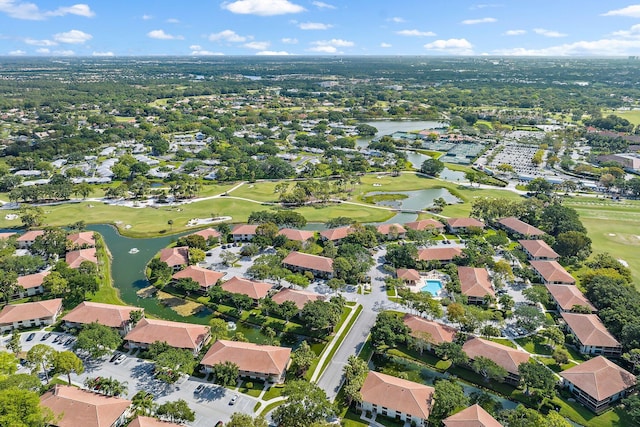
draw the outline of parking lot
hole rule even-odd
[[[236,403],[230,406],[231,398],[236,392],[195,377],[185,377],[174,384],[170,385],[156,379],[153,375],[153,363],[133,356],[128,355],[121,363],[110,362],[108,356],[100,360],[90,359],[83,359],[86,371],[80,375],[71,374],[71,380],[75,385],[82,386],[87,378],[101,377],[114,379],[126,384],[128,391],[126,398],[131,399],[137,391],[144,390],[153,394],[157,403],[161,404],[165,402],[183,399],[188,402],[189,406],[196,414],[196,420],[188,425],[196,427],[211,427],[219,420],[228,421],[234,412],[243,412],[251,415],[257,400],[244,394],[239,394]],[[26,352],[37,344],[47,344],[58,351],[71,350],[73,343],[65,344],[73,336],[54,332],[45,342],[40,339],[47,333],[43,331],[36,331],[33,340],[26,341],[31,332],[21,334],[22,350]],[[4,349],[10,338],[10,334],[0,338],[0,348]],[[201,384],[205,387],[201,392],[195,394],[195,388]],[[63,342],[53,343],[54,339],[59,336],[64,338]],[[27,372],[27,367],[20,367],[20,372]]]

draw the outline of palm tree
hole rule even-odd
[[[170,227],[171,230],[172,228],[172,226],[174,222],[172,219],[169,219],[167,222],[167,223]]]
[[[155,407],[153,394],[145,391],[144,390],[140,390],[133,396],[132,400],[132,404],[136,415],[147,415],[152,413]]]

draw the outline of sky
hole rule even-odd
[[[100,0],[75,3],[71,0],[0,0],[0,56],[105,56],[178,55],[182,56],[245,55],[412,55],[571,56],[640,56],[640,3],[617,0],[497,0],[493,2],[454,0],[124,0]]]

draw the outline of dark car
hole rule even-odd
[[[47,333],[41,337],[41,341],[44,341],[48,339],[52,334],[50,332],[48,333]]]
[[[32,341],[35,337],[35,333],[30,333],[27,338],[26,341]]]
[[[224,425],[225,424],[221,421],[218,421],[215,425],[214,427],[223,427]]]
[[[117,352],[115,352],[109,360],[109,362],[113,362],[118,358],[121,353]]]

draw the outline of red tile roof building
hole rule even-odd
[[[462,294],[467,296],[469,304],[483,304],[486,296],[495,297],[495,292],[491,283],[488,272],[485,268],[462,267],[458,267],[458,276],[460,281]]]
[[[127,427],[184,427],[184,424],[178,424],[166,421],[163,421],[156,418],[144,416],[137,416]]]
[[[513,235],[520,236],[526,238],[530,238],[535,239],[540,237],[544,235],[544,231],[541,230],[522,221],[515,217],[508,217],[497,220],[497,224]]]
[[[261,345],[245,342],[222,340],[218,340],[211,347],[203,358],[201,363],[204,367],[206,372],[210,372],[213,365],[230,361],[238,365],[240,376],[272,381],[278,383],[283,382],[288,364],[290,359],[291,352],[290,348],[266,345]]]
[[[520,364],[528,362],[530,357],[529,353],[522,351],[491,341],[474,337],[464,343],[463,350],[467,355],[471,361],[480,356],[488,358],[503,368],[508,372],[508,376],[505,378],[505,382],[509,382],[515,384],[519,384],[520,378],[518,368]]]
[[[168,266],[177,269],[181,267],[189,264],[189,248],[186,246],[180,246],[182,247],[165,248],[160,251],[160,261],[167,263]]]
[[[67,238],[71,243],[75,247],[82,248],[95,247],[95,240],[93,232],[82,232],[78,233],[74,233],[67,236]]]
[[[306,303],[318,300],[324,300],[324,297],[322,295],[312,292],[304,290],[295,290],[290,288],[286,288],[273,295],[272,300],[278,304],[281,304],[286,301],[290,301],[294,302],[297,308],[301,310]]]
[[[561,372],[563,383],[576,396],[578,401],[595,413],[599,413],[609,408],[612,404],[626,396],[635,386],[637,381],[635,376],[602,356],[599,356]]]
[[[362,397],[361,407],[363,411],[375,412],[380,415],[392,418],[399,417],[402,421],[414,422],[419,426],[426,426],[434,401],[434,388],[429,386],[402,379],[374,371],[369,371],[360,392]]]
[[[402,238],[406,237],[406,229],[401,225],[397,223],[392,224],[379,224],[376,229],[378,233],[384,235],[388,240]]]
[[[423,219],[425,220],[420,220],[413,222],[406,223],[404,227],[418,231],[431,230],[435,230],[443,233],[445,226],[441,222],[434,219]]]
[[[284,228],[279,231],[277,235],[284,235],[287,239],[295,241],[304,242],[310,239],[314,239],[315,234],[313,231],[305,230],[300,230],[288,228]]]
[[[240,224],[235,226],[231,232],[234,241],[238,242],[239,241],[250,241],[256,234],[256,230],[259,225],[247,224]]]
[[[267,283],[254,281],[234,276],[220,285],[222,289],[228,292],[233,293],[246,295],[256,301],[267,296],[273,285]]]
[[[545,285],[557,307],[561,311],[573,311],[574,307],[579,306],[588,308],[592,312],[596,312],[596,309],[578,288],[574,285]]]
[[[44,230],[30,230],[19,236],[16,240],[19,248],[24,249],[30,247],[35,241],[37,237],[44,235]]]
[[[449,218],[446,220],[447,224],[447,229],[452,233],[456,233],[465,231],[470,227],[484,228],[484,223],[474,218],[462,217],[464,218]]]
[[[69,267],[74,269],[79,268],[82,263],[86,261],[96,264],[98,263],[96,252],[96,248],[88,248],[86,249],[81,249],[69,252],[68,251],[65,257],[65,260]]]
[[[48,408],[57,416],[61,416],[60,420],[52,424],[58,427],[119,427],[125,425],[130,411],[131,401],[117,397],[110,397],[65,385],[56,385],[53,389],[43,394],[40,398],[40,404],[44,407]]]
[[[442,421],[445,427],[504,427],[500,423],[478,404],[475,404],[447,418]]]
[[[210,332],[208,326],[193,324],[143,318],[125,337],[128,348],[141,348],[145,349],[151,344],[155,342],[165,342],[171,347],[191,350],[195,356],[210,339]]]
[[[67,328],[76,328],[91,323],[96,322],[102,325],[117,329],[124,335],[131,329],[130,314],[135,311],[145,311],[142,307],[124,306],[94,302],[84,301],[73,309],[62,318]]]
[[[608,331],[598,316],[594,314],[583,314],[562,312],[561,315],[566,324],[567,328],[575,337],[579,343],[579,349],[581,353],[586,354],[610,356],[617,357],[621,355],[622,351],[622,346]]]
[[[530,261],[530,264],[534,270],[535,273],[543,280],[544,284],[572,285],[575,284],[575,280],[557,261]]]
[[[401,268],[396,270],[396,277],[401,280],[406,284],[410,286],[415,286],[420,279],[420,275],[418,271],[414,269],[407,269]]]
[[[416,338],[426,339],[432,344],[437,346],[443,343],[450,343],[454,341],[457,330],[449,326],[414,315],[406,314],[403,319],[404,324],[411,330],[410,335]],[[431,350],[431,344],[426,349]]]
[[[196,266],[189,266],[173,274],[172,277],[175,280],[190,278],[200,285],[200,291],[205,293],[220,280],[224,277],[226,273],[219,272]]]
[[[43,272],[36,273],[23,276],[19,276],[17,280],[18,284],[23,290],[19,292],[17,296],[20,298],[36,295],[44,293],[43,280],[44,282],[45,277],[49,275],[51,271],[45,271]]]
[[[442,264],[446,264],[452,262],[454,258],[462,256],[462,250],[458,247],[432,247],[418,250],[418,260],[423,261],[438,261]]]
[[[321,239],[331,241],[335,243],[340,243],[342,240],[355,231],[351,226],[345,226],[343,227],[339,227],[326,230],[320,232]]]
[[[205,228],[207,229],[200,230],[191,234],[192,235],[197,235],[202,236],[205,240],[206,241],[212,240],[217,241],[221,236],[221,235],[216,229],[210,228]]]
[[[520,240],[518,241],[526,255],[529,260],[555,261],[559,258],[559,254],[556,253],[545,241],[541,240]]]
[[[315,276],[330,278],[333,277],[333,259],[326,257],[294,251],[288,254],[283,260],[282,263],[284,267],[294,271],[310,271]]]
[[[13,304],[5,305],[0,312],[0,333],[9,332],[15,329],[44,326],[53,324],[62,310],[62,298],[18,304]]]

